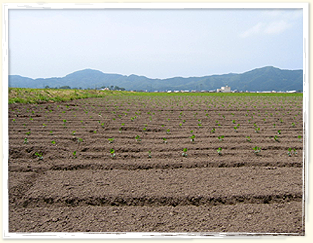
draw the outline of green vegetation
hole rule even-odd
[[[183,152],[182,155],[183,157],[187,157],[187,148],[183,148]]]
[[[112,159],[113,158],[115,157],[115,151],[112,147],[112,149],[110,149],[110,153]]]
[[[222,155],[222,148],[220,146],[217,150],[218,154],[221,155]]]
[[[22,88],[9,88],[9,104],[16,103],[34,103],[55,102],[68,101],[78,99],[91,98],[95,97],[97,98],[101,97],[114,96],[127,96],[131,97],[136,96],[147,97],[171,97],[188,96],[192,97],[194,96],[207,97],[205,96],[214,97],[251,97],[255,96],[262,97],[273,97],[271,98],[280,97],[301,97],[304,95],[301,93],[295,93],[291,94],[285,93],[169,93],[152,93],[140,92],[118,91],[85,90],[77,89],[44,89]]]
[[[253,148],[251,149],[253,149],[255,154],[258,155],[259,155],[260,151],[261,153],[261,148],[256,146]]]
[[[68,101],[78,99],[90,98],[95,97],[103,97],[120,94],[126,95],[132,92],[125,91],[121,92],[122,91],[111,91],[91,90],[69,89],[43,89],[21,88],[9,88],[9,104],[16,103],[34,103],[55,102]]]
[[[43,158],[43,154],[38,152],[35,153],[35,154],[39,160],[42,160]]]

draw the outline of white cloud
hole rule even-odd
[[[240,34],[240,37],[245,38],[246,38],[253,35],[258,34],[260,33],[263,25],[263,23],[259,22],[261,23],[259,23],[255,25],[251,28],[247,30]]]
[[[290,27],[292,25],[283,20],[280,21],[276,21],[268,24],[264,30],[264,33],[269,34],[278,34],[283,32]]]
[[[262,11],[260,17],[262,20],[252,27],[246,30],[239,34],[240,38],[245,38],[257,35],[273,35],[282,33],[293,26],[297,22],[302,18],[303,14],[302,9],[295,9],[285,10],[273,9],[271,10]]]

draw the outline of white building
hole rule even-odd
[[[217,92],[226,92],[224,93],[228,92],[231,92],[231,87],[229,87],[226,85],[225,87],[221,87],[221,89],[217,89]]]

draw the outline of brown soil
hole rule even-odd
[[[204,232],[271,233],[304,235],[303,180],[303,143],[302,98],[293,96],[277,97],[213,97],[189,96],[149,97],[114,96],[66,102],[31,105],[9,104],[9,232]],[[296,149],[297,154],[287,155],[288,148]],[[262,150],[256,155],[253,150],[256,145]],[[187,148],[187,157],[182,156],[183,148]],[[110,149],[114,149],[115,157],[111,156]],[[221,156],[216,150],[222,147]],[[113,143],[109,143],[109,138],[114,138]],[[136,142],[137,134],[141,140]],[[191,141],[192,133],[196,137]],[[223,135],[223,141],[217,138]],[[252,141],[246,141],[248,135]]]

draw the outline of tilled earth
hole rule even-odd
[[[9,232],[230,232],[245,233],[304,234],[304,205],[302,97],[296,96],[154,96],[124,96],[120,95],[58,103],[28,104],[9,104]],[[260,152],[255,154],[254,147],[260,147]],[[187,155],[183,156],[184,147]],[[219,155],[218,148],[222,149]]]

